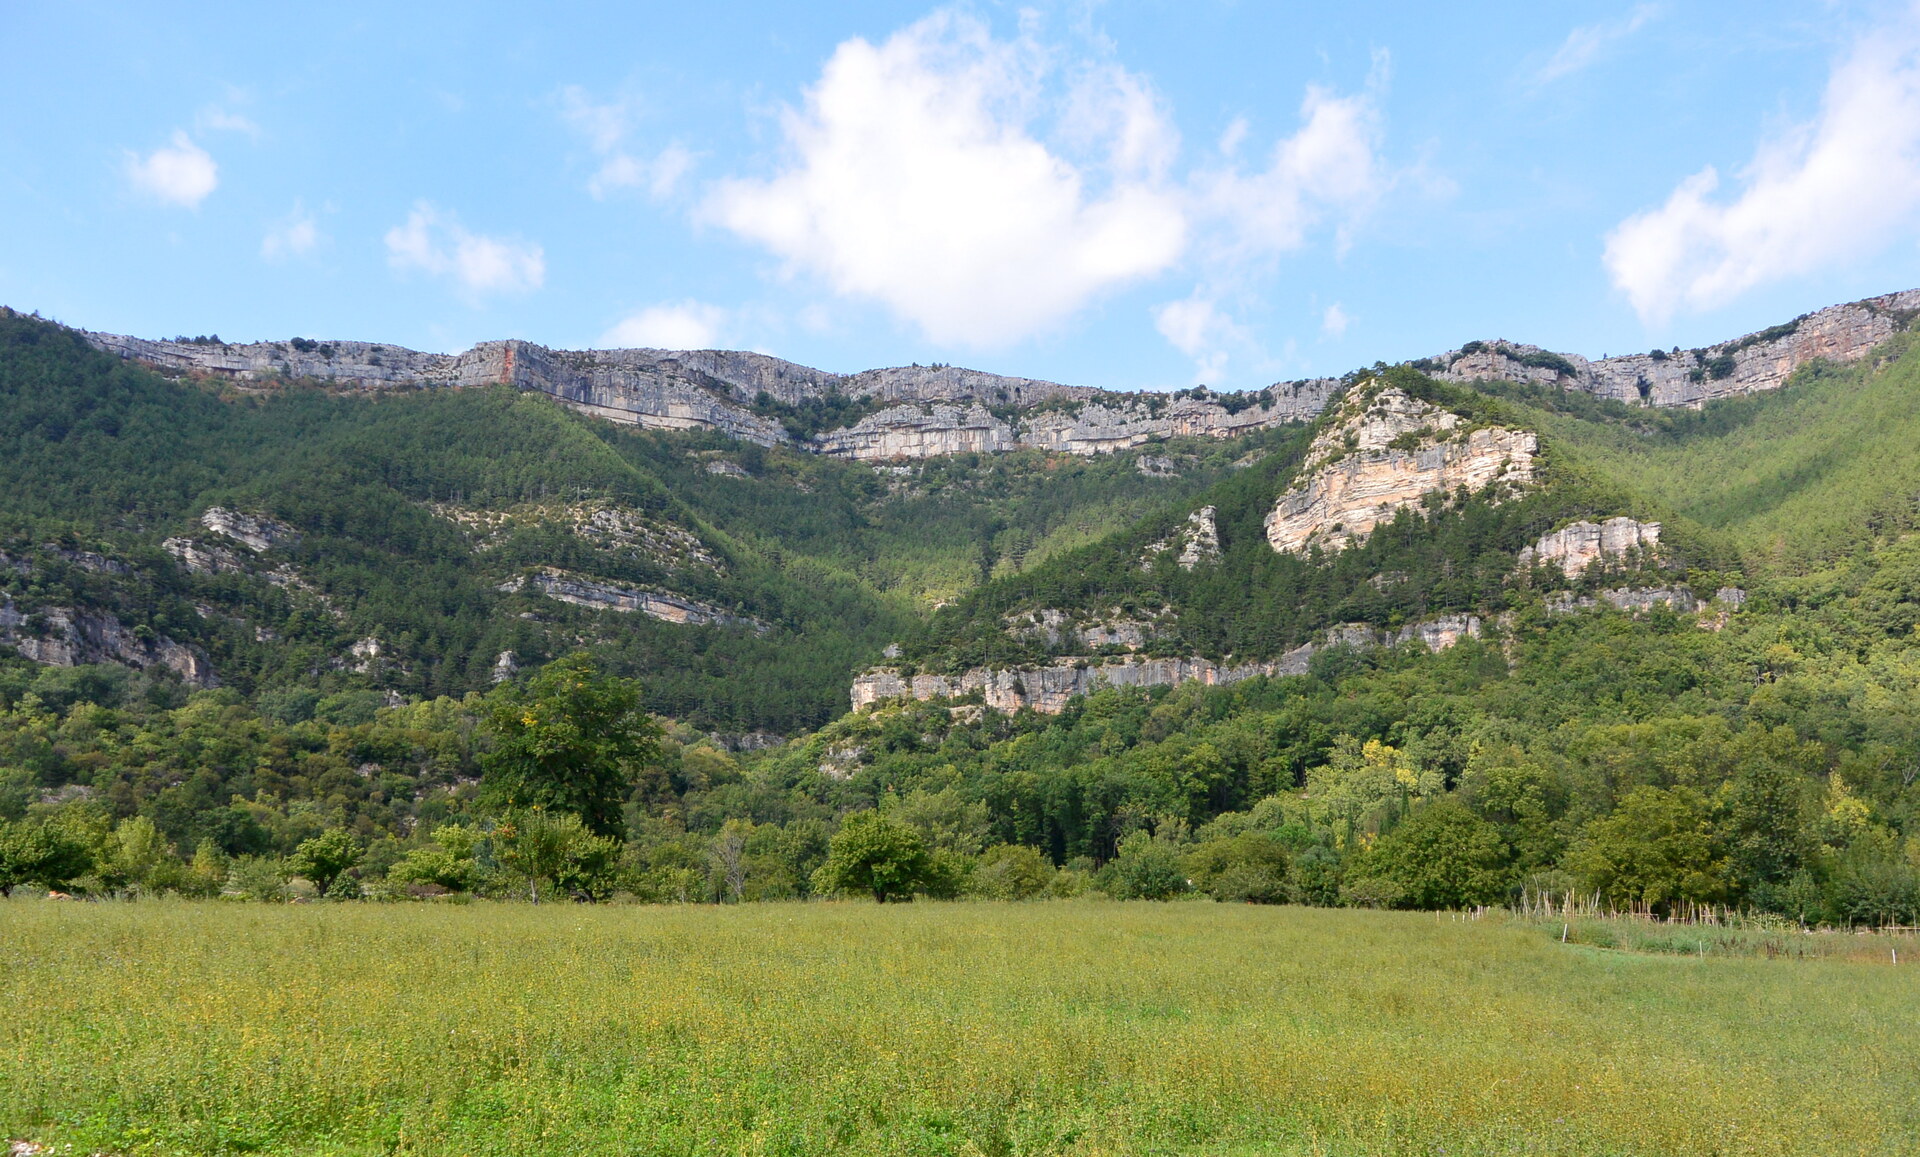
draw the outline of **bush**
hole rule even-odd
[[[1135,832],[1120,843],[1117,856],[1099,871],[1095,882],[1104,892],[1117,899],[1167,900],[1192,890],[1184,870],[1178,846],[1169,840],[1158,840],[1145,832]]]
[[[1269,833],[1248,832],[1234,837],[1209,840],[1196,846],[1186,854],[1183,865],[1195,888],[1220,902],[1283,903],[1291,898],[1289,887],[1289,857],[1285,847]]]
[[[1047,893],[1056,874],[1052,866],[1038,850],[1028,846],[1003,844],[986,850],[973,874],[973,887],[978,894],[992,899],[1005,900],[1026,900]]]

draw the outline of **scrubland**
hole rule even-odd
[[[80,904],[0,903],[0,1132],[105,1153],[438,1154],[1174,1154],[1802,1154],[1902,1152],[1920,1132],[1920,970],[1872,958],[1641,954],[1557,941],[1557,926],[1425,914],[1186,903],[787,904],[687,906]]]

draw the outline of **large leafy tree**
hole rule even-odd
[[[820,894],[869,892],[877,902],[884,903],[890,899],[911,898],[915,893],[940,888],[940,873],[921,833],[871,810],[849,816],[830,842],[828,860],[813,874],[813,889]]]
[[[94,856],[84,841],[58,825],[26,821],[0,821],[0,897],[11,897],[12,889],[23,884],[34,884],[50,889],[62,888],[94,868]]]
[[[1381,838],[1363,862],[1363,872],[1389,885],[1379,892],[1396,906],[1420,909],[1458,909],[1496,903],[1505,897],[1509,876],[1509,853],[1496,827],[1450,797],[1423,806]]]
[[[601,673],[586,654],[575,654],[548,664],[524,684],[510,684],[494,692],[484,721],[495,745],[482,759],[484,797],[495,807],[509,811],[537,808],[550,813],[575,815],[595,835],[624,839],[623,804],[645,768],[660,757],[660,728],[642,708],[642,692],[638,682]]]

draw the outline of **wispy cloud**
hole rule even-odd
[[[515,238],[494,237],[468,232],[454,216],[425,201],[416,203],[405,222],[392,228],[383,236],[390,265],[399,272],[415,271],[450,279],[469,300],[493,293],[517,294],[534,291],[543,285],[545,270],[542,246]]]
[[[218,187],[218,165],[206,151],[192,141],[184,131],[175,131],[170,144],[145,155],[129,154],[126,163],[126,175],[137,190],[164,203],[186,208],[195,208]]]
[[[600,163],[587,185],[588,192],[597,200],[624,189],[642,189],[658,201],[671,196],[694,165],[694,155],[677,141],[671,141],[650,156],[636,154],[628,141],[640,114],[639,103],[631,97],[596,103],[581,86],[567,86],[560,94],[562,118],[587,144]]]
[[[1534,84],[1544,85],[1585,69],[1602,56],[1611,46],[1631,36],[1660,14],[1657,4],[1645,3],[1637,6],[1621,19],[1582,26],[1574,28],[1553,55],[1533,76]]]
[[[1758,286],[1855,260],[1895,244],[1912,243],[1920,216],[1920,11],[1910,11],[1903,19],[1863,35],[1831,72],[1817,119],[1764,140],[1739,176],[1742,189],[1729,199],[1719,197],[1721,175],[1711,165],[1681,182],[1663,205],[1624,220],[1607,238],[1603,264],[1645,322],[1658,325],[1680,311],[1713,309]]]
[[[261,256],[268,261],[276,261],[307,256],[316,248],[322,238],[313,214],[297,201],[294,208],[287,217],[269,229],[261,242]]]
[[[1326,337],[1337,340],[1344,337],[1352,322],[1352,318],[1340,303],[1334,303],[1323,311],[1321,329]]]

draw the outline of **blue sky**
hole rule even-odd
[[[10,0],[0,26],[8,60],[0,91],[0,302],[90,328],[157,336],[358,338],[445,351],[508,335],[562,347],[652,345],[751,348],[838,371],[935,360],[1109,388],[1249,387],[1434,353],[1471,338],[1508,337],[1592,356],[1719,340],[1833,302],[1920,285],[1920,10],[1906,4],[1737,3],[1259,4],[1203,0],[1053,4],[655,4],[159,5]]]

